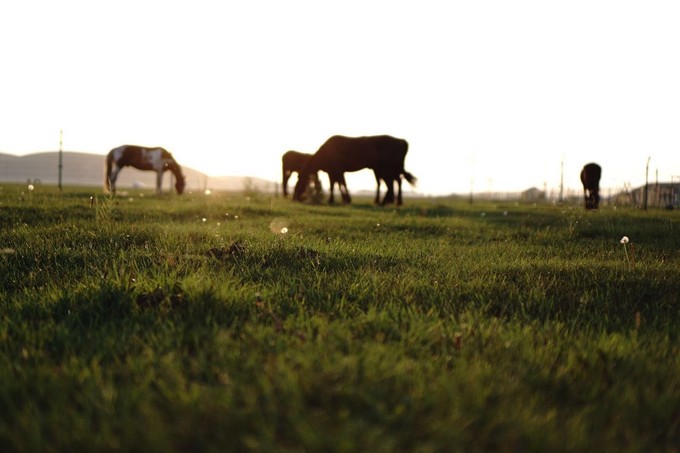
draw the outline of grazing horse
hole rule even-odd
[[[379,200],[380,179],[386,182],[387,192],[381,204],[394,203],[394,181],[398,186],[397,204],[402,205],[402,174],[412,186],[416,181],[415,177],[404,169],[404,162],[408,149],[408,144],[405,140],[392,137],[387,135],[358,137],[348,137],[336,135],[329,138],[310,159],[301,173],[294,192],[294,200],[301,201],[305,188],[302,182],[313,172],[321,170],[328,173],[331,184],[329,203],[334,203],[334,182],[338,183],[340,192],[345,203],[350,203],[351,199],[345,182],[344,173],[357,171],[366,168],[373,169],[377,184],[376,204]]]
[[[115,194],[116,190],[116,181],[119,173],[123,167],[130,166],[142,170],[148,170],[155,171],[157,175],[156,186],[156,191],[159,195],[162,192],[161,187],[163,173],[168,170],[174,174],[175,178],[175,188],[178,194],[182,194],[185,186],[185,178],[182,173],[181,169],[173,157],[170,152],[160,147],[150,148],[133,145],[124,145],[113,149],[109,152],[106,158],[106,166],[105,189]]]
[[[284,197],[288,197],[288,181],[293,172],[297,172],[298,176],[312,156],[311,154],[294,151],[290,150],[283,154],[282,159],[282,169],[283,179],[282,184]],[[322,191],[322,187],[317,171],[310,176],[309,183],[314,182],[316,194],[320,195]]]
[[[600,200],[599,189],[599,183],[601,176],[601,168],[598,164],[590,163],[584,166],[580,174],[580,178],[583,185],[584,191],[585,209],[589,210],[594,209],[598,209]]]

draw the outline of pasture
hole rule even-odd
[[[371,200],[356,197],[353,206],[306,205],[262,194],[189,194],[158,197],[137,191],[111,198],[97,189],[39,187],[29,193],[25,186],[0,186],[0,451],[120,450],[125,451],[486,451],[505,450],[678,451],[680,430],[680,212],[605,207],[586,213],[581,202],[560,206],[407,198],[402,207],[374,207]]]

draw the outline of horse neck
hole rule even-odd
[[[307,175],[318,172],[321,166],[321,161],[320,157],[316,154],[314,154],[308,159],[306,163],[303,167],[303,172],[307,173]]]
[[[175,178],[179,179],[183,178],[183,175],[180,167],[174,160],[169,163],[168,168],[173,174]]]

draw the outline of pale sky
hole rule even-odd
[[[410,142],[405,168],[419,178],[417,193],[442,194],[476,191],[519,191],[533,186],[557,190],[563,160],[565,188],[580,189],[579,170],[591,160],[603,166],[602,186],[618,189],[627,183],[637,186],[644,183],[646,159],[650,158],[649,180],[680,177],[680,5],[677,1],[395,1],[347,0],[179,1],[6,0],[0,3],[0,152],[19,154],[59,149],[59,131],[63,129],[65,150],[104,154],[121,143],[164,147],[171,151],[180,164],[214,175],[244,175],[280,180],[280,156],[288,149],[313,152],[331,135],[394,135]],[[365,170],[347,178],[351,191],[373,187],[372,172]]]

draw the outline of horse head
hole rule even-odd
[[[176,189],[178,195],[182,194],[184,190],[186,183],[186,177],[182,175],[180,175],[176,177],[175,189]]]
[[[295,186],[293,194],[293,200],[296,201],[304,201],[306,197],[306,189],[307,185],[301,182],[303,180],[299,179],[296,185]]]

